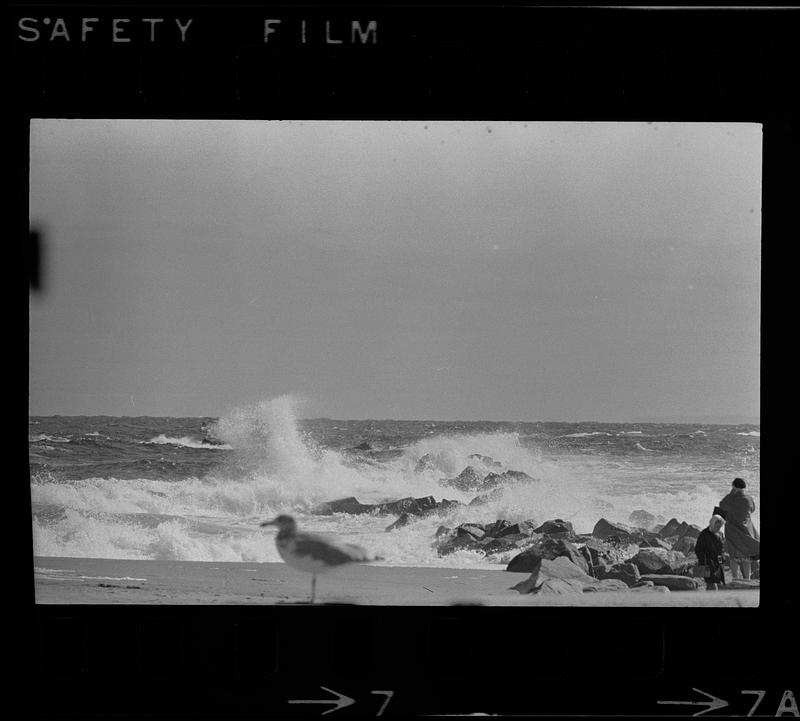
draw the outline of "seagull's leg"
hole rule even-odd
[[[312,574],[312,586],[311,603],[313,604],[315,601],[315,594],[316,578],[316,574]]]

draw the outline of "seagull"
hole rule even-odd
[[[315,601],[316,574],[327,572],[344,564],[369,562],[382,559],[378,557],[370,557],[366,550],[357,545],[343,542],[311,533],[298,532],[295,519],[291,516],[282,514],[272,520],[261,523],[260,527],[277,526],[278,532],[275,539],[278,552],[286,563],[296,569],[312,573],[311,604]]]

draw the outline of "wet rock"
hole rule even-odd
[[[500,519],[484,527],[484,529],[488,535],[496,538],[500,538],[513,535],[518,535],[526,537],[530,537],[534,535],[533,528],[535,524],[529,521],[524,521],[517,523],[511,523],[502,519]]]
[[[449,527],[440,525],[435,533],[435,538],[438,539],[442,538],[444,536],[448,536],[453,534],[453,530]]]
[[[635,587],[629,589],[630,592],[643,592],[664,593],[668,593],[671,591],[667,586],[663,585],[656,586],[652,584],[647,585],[643,585]]]
[[[440,484],[450,486],[462,491],[478,490],[483,488],[483,476],[479,474],[473,466],[466,466],[456,478],[450,479],[441,479]]]
[[[471,454],[469,458],[482,462],[485,466],[502,468],[502,464],[489,456],[478,454]]]
[[[436,504],[436,512],[440,515],[444,514],[450,511],[454,507],[462,505],[459,501],[453,500],[443,499]]]
[[[629,516],[628,521],[634,526],[649,529],[651,530],[656,520],[656,516],[645,510],[634,510]]]
[[[489,473],[483,478],[482,485],[482,489],[490,489],[495,488],[501,485],[506,480],[503,475],[495,473]]]
[[[314,513],[320,515],[331,515],[335,513],[362,514],[368,513],[372,511],[375,506],[359,503],[354,496],[318,504],[313,510]]]
[[[559,519],[545,521],[542,525],[535,529],[536,533],[552,536],[575,536],[574,529],[570,522]]]
[[[529,475],[523,472],[514,470],[508,470],[500,475],[508,480],[516,483],[527,482],[533,482],[536,480]]]
[[[488,536],[478,542],[478,548],[487,555],[512,550],[515,548],[515,541],[509,537],[497,538]]]
[[[469,502],[468,506],[478,506],[485,505],[491,501],[498,500],[503,494],[503,488],[496,488],[487,493],[476,496]]]
[[[636,565],[643,577],[655,574],[666,575],[678,574],[688,569],[691,563],[684,554],[675,551],[658,548],[643,548],[632,558],[632,562]]]
[[[462,524],[456,528],[456,535],[459,536],[468,535],[477,541],[482,539],[486,535],[483,527],[477,524],[472,524],[468,523],[466,524]]]
[[[415,515],[422,515],[434,511],[438,505],[433,496],[417,498],[409,497],[390,502],[378,504],[374,505],[374,510],[379,514],[398,514],[407,513]]]
[[[672,574],[643,574],[641,579],[653,581],[654,586],[664,586],[670,589],[670,591],[693,591],[698,589],[702,583],[702,579],[696,579],[692,577]]]
[[[601,580],[606,579],[621,581],[630,587],[635,586],[641,579],[639,568],[634,563],[626,562],[615,564],[611,566],[599,566],[597,569],[597,578]]]
[[[513,524],[503,519],[499,519],[492,523],[485,525],[484,528],[487,536],[496,537],[501,537],[505,531],[505,533],[512,533],[516,531],[512,530]]]
[[[445,556],[460,550],[473,550],[477,547],[475,539],[467,534],[460,536],[456,536],[448,538],[436,548],[439,556]]]
[[[401,528],[407,525],[413,520],[411,515],[407,513],[402,513],[396,521],[390,525],[384,530],[387,532]]]
[[[501,539],[508,542],[518,546],[523,542],[530,542],[531,537],[526,534],[520,533],[510,533],[502,536]]]

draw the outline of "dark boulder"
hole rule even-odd
[[[437,503],[432,495],[427,497],[415,498],[409,497],[386,503],[377,504],[373,507],[377,513],[382,515],[387,514],[398,514],[407,513],[415,515],[423,515],[437,509]]]
[[[452,509],[457,506],[462,505],[459,501],[453,500],[443,499],[436,504],[436,512],[440,515],[446,513]]]
[[[459,550],[475,550],[478,546],[474,538],[468,534],[460,536],[455,536],[448,538],[442,543],[438,545],[437,552],[439,556],[448,555]]]
[[[658,534],[654,532],[620,523],[613,523],[605,519],[601,519],[596,523],[591,535],[617,545],[635,543],[641,545],[648,545],[658,538]]]
[[[684,522],[679,528],[677,535],[682,538],[685,537],[693,538],[697,538],[702,530],[701,528],[693,524],[688,524]]]
[[[487,536],[496,537],[501,537],[505,533],[511,533],[518,532],[518,530],[511,530],[514,525],[503,519],[499,519],[494,522],[483,526]]]
[[[531,537],[535,535],[534,530],[535,523],[530,521],[524,521],[516,523],[511,523],[503,519],[499,519],[493,523],[483,527],[488,536],[499,538],[513,535],[517,535],[525,537]]]
[[[524,472],[513,470],[508,470],[500,475],[509,481],[516,483],[527,482],[532,482],[536,480]]]
[[[498,538],[487,536],[478,542],[478,548],[487,555],[497,553],[513,550],[517,547],[516,542],[511,536]]]
[[[320,515],[330,515],[336,513],[359,514],[369,513],[374,509],[373,505],[359,503],[355,497],[348,497],[342,499],[321,503],[314,507],[313,512]]]
[[[448,536],[453,534],[453,529],[443,525],[438,527],[437,531],[435,533],[435,538],[438,539],[442,538],[444,536]]]
[[[559,519],[545,521],[542,525],[535,529],[535,532],[541,534],[551,536],[567,536],[574,537],[575,535],[573,526],[570,522]]]
[[[631,535],[633,531],[632,527],[619,523],[613,523],[603,518],[596,523],[592,531],[592,536],[602,540],[611,537],[623,537]]]
[[[534,546],[539,554],[546,559],[553,560],[559,557],[566,557],[583,571],[588,573],[590,567],[587,561],[576,546],[564,539],[545,536],[535,539]]]
[[[530,548],[511,559],[506,568],[506,571],[515,572],[525,572],[534,573],[539,571],[542,561],[542,557],[535,548]]]
[[[671,536],[678,535],[677,531],[681,524],[676,518],[671,518],[657,533],[663,538]]]
[[[468,535],[477,540],[481,540],[486,535],[483,527],[477,524],[465,523],[467,524],[462,524],[456,528],[456,535],[459,536]]]

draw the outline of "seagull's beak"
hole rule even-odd
[[[259,527],[263,527],[276,525],[276,522],[274,518],[273,520],[262,522]]]

